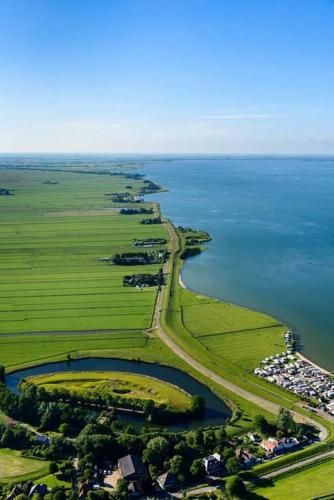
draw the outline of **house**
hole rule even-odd
[[[280,442],[276,439],[271,437],[266,440],[262,440],[260,444],[261,447],[268,453],[275,453],[277,450],[279,443]]]
[[[141,459],[136,455],[127,455],[118,460],[118,468],[120,472],[121,477],[130,483],[141,483],[146,480],[148,476],[147,474],[147,470]]]
[[[261,446],[268,454],[275,453],[284,453],[292,450],[298,447],[300,443],[297,438],[293,437],[289,437],[279,440],[270,437],[268,440],[264,440],[261,442]]]
[[[49,445],[51,444],[51,440],[48,436],[41,434],[36,434],[35,437],[35,441],[36,443],[40,443]]]
[[[175,476],[169,472],[167,472],[157,477],[157,484],[162,491],[176,491],[178,488],[178,482]]]
[[[288,437],[280,440],[279,443],[277,452],[285,452],[290,451],[298,447],[300,443],[299,442],[297,438],[293,437]]]
[[[203,459],[203,464],[208,475],[218,475],[222,472],[223,462],[221,458],[221,454],[215,453],[214,454],[207,457]]]
[[[254,443],[258,443],[260,442],[260,438],[258,434],[255,432],[249,432],[247,435],[248,439],[252,442]]]
[[[237,448],[235,454],[236,452],[236,457],[245,467],[249,467],[253,465],[256,461],[255,457],[248,451],[240,448]]]
[[[39,497],[43,497],[48,493],[48,489],[46,485],[44,484],[36,484],[32,486],[29,492],[29,498],[33,498],[35,496],[33,495],[38,495]]]
[[[20,494],[22,493],[21,485],[15,485],[8,495],[6,496],[6,500],[12,500]]]
[[[80,484],[78,491],[78,497],[79,499],[84,498],[87,496],[88,492],[92,490],[92,484],[88,479]]]

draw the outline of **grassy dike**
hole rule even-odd
[[[179,258],[184,249],[185,242],[182,234],[176,233],[177,241],[173,259],[170,263],[169,268],[170,278],[167,285],[168,289],[165,294],[163,309],[161,315],[161,325],[172,339],[184,350],[203,365],[226,379],[247,390],[268,400],[268,411],[261,409],[254,403],[245,399],[215,383],[193,369],[192,374],[211,387],[213,391],[226,400],[239,413],[240,417],[233,427],[229,427],[230,432],[235,433],[252,426],[250,420],[257,414],[263,414],[272,419],[274,414],[270,410],[270,401],[294,412],[318,422],[327,429],[328,435],[324,441],[297,452],[276,459],[266,464],[261,465],[255,472],[261,474],[300,460],[311,455],[327,450],[330,444],[334,442],[334,426],[328,421],[302,408],[297,404],[301,401],[294,395],[251,375],[251,370],[243,370],[235,363],[223,361],[207,349],[185,328],[182,317],[182,289],[179,283],[179,274],[184,262]],[[168,222],[169,226],[169,232],[175,231],[172,225]],[[195,299],[197,294],[193,294]]]

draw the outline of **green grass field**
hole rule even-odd
[[[41,483],[41,482],[47,486],[49,488],[62,487],[66,489],[70,489],[71,487],[71,483],[67,481],[60,479],[60,473],[56,473],[58,474],[49,474],[33,482],[36,484]]]
[[[121,395],[122,398],[132,400],[130,399],[152,400],[158,405],[166,405],[174,409],[182,411],[190,408],[191,404],[190,396],[183,390],[175,386],[152,377],[124,372],[110,371],[106,372],[70,372],[36,376],[28,379],[27,380],[50,391],[66,390],[68,392],[88,399],[93,398],[95,394],[116,396]]]
[[[288,498],[295,500],[311,500],[319,497],[324,498],[334,498],[334,458],[325,462],[302,469],[284,477],[273,481],[271,486],[257,488],[252,491],[258,496],[255,498],[265,498],[271,500],[280,500]]]
[[[26,478],[46,474],[48,469],[48,462],[22,457],[20,452],[8,449],[0,449],[0,483],[4,481],[4,483],[20,479],[25,480]]]
[[[266,314],[193,293],[186,289],[182,289],[180,293],[181,307],[183,325],[193,337],[215,356],[219,356],[221,360],[232,361],[243,369],[253,370],[265,356],[284,351],[284,341],[283,334],[286,329],[279,321]]]
[[[130,180],[120,176],[100,176],[53,172],[19,171],[6,171],[0,170],[0,186],[9,186],[15,190],[15,196],[0,197],[0,333],[44,332],[113,329],[144,329],[150,326],[156,295],[156,289],[137,290],[123,287],[122,280],[125,274],[158,271],[159,265],[123,267],[97,261],[102,257],[109,257],[116,253],[131,251],[133,238],[166,237],[164,227],[159,225],[149,226],[140,224],[141,215],[120,215],[105,193],[130,190],[125,186],[132,185],[131,191],[135,195],[143,184],[142,180]],[[49,178],[60,183],[55,185],[42,184]]]

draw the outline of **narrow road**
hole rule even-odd
[[[285,473],[291,471],[300,469],[307,465],[312,464],[316,465],[318,461],[319,462],[326,458],[333,457],[334,459],[334,451],[329,451],[323,453],[295,463],[281,468],[270,473],[260,476],[256,479],[269,479],[276,478]],[[187,494],[194,495],[200,495],[206,493],[212,493],[220,488],[218,486],[204,486],[200,487],[187,490]],[[176,492],[178,493],[171,494],[172,498],[184,498],[184,492]],[[246,480],[246,485],[248,482]]]
[[[325,458],[333,457],[334,459],[334,452],[332,449],[331,451],[325,452],[318,455],[302,460],[298,462],[281,468],[272,472],[259,476],[262,479],[268,479],[276,477],[284,473],[292,470],[297,469],[309,464],[315,463],[324,459]]]
[[[167,288],[165,285],[158,293],[153,320],[153,324],[159,338],[180,358],[209,379],[228,390],[266,410],[277,414],[281,406],[266,399],[250,392],[229,381],[211,370],[198,361],[180,347],[169,335],[162,327],[160,319],[163,307],[164,295]],[[164,273],[170,273],[172,276],[174,256],[178,248],[178,239],[173,226],[169,221],[164,221],[164,223],[169,235],[171,243],[171,254],[170,258],[166,263],[164,267]],[[321,424],[308,417],[296,412],[291,411],[296,421],[308,424],[314,426],[319,429],[319,439],[323,440],[327,437],[328,433],[327,429]]]

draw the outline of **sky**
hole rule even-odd
[[[242,154],[334,154],[334,0],[0,0],[0,152],[50,152]]]

